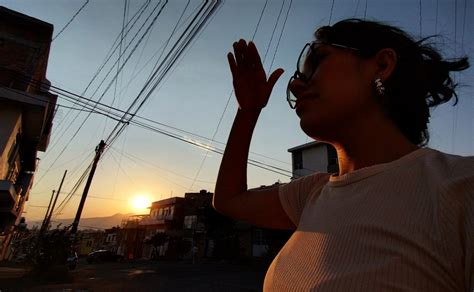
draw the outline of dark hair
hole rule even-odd
[[[373,56],[383,48],[391,48],[396,51],[398,58],[394,71],[388,80],[384,80],[385,93],[380,100],[387,114],[396,124],[401,131],[413,144],[422,146],[427,144],[429,140],[427,125],[430,115],[429,108],[449,101],[453,96],[456,104],[458,99],[455,91],[456,85],[448,74],[452,71],[461,71],[467,69],[469,65],[467,57],[449,60],[445,60],[436,49],[426,42],[431,36],[417,41],[400,29],[383,23],[358,19],[347,19],[330,26],[325,26],[318,29],[315,34],[316,38],[320,41],[339,44],[359,49],[356,53],[361,57],[366,58]]]

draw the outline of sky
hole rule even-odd
[[[262,113],[252,141],[250,158],[281,169],[291,171],[291,157],[287,149],[311,141],[299,128],[299,120],[286,101],[286,86],[296,67],[296,58],[317,27],[352,17],[383,21],[402,28],[417,38],[437,34],[436,44],[447,57],[466,55],[473,58],[474,54],[474,2],[467,0],[401,0],[292,0],[271,1],[259,0],[225,0],[218,8],[167,73],[137,115],[164,124],[160,128],[199,143],[223,149],[237,108],[232,89],[232,82],[226,57],[234,41],[242,38],[255,41],[268,71],[281,67],[286,71],[276,85],[266,109]],[[169,1],[165,6],[157,0],[152,0],[134,28],[123,39],[121,50],[129,52],[140,37],[133,39],[134,33],[154,7],[163,8],[155,23],[126,63],[126,57],[118,57],[119,48],[89,88],[85,89],[106,58],[124,23],[130,21],[146,0],[89,0],[82,10],[52,42],[47,75],[53,86],[96,100],[103,96],[100,102],[125,110],[143,87],[160,55],[164,57],[203,2],[196,0]],[[109,216],[118,213],[147,213],[146,209],[134,207],[133,200],[140,195],[154,201],[205,189],[213,192],[221,156],[177,139],[130,124],[104,154],[99,163],[82,216],[87,217]],[[74,138],[73,134],[89,113],[59,107],[54,120],[50,145],[45,153],[39,153],[40,162],[24,215],[28,221],[43,219],[53,188],[57,190],[64,171],[68,171],[58,202],[62,202],[91,162],[98,143],[109,135],[116,121],[97,114],[91,114]],[[473,69],[453,75],[459,84],[459,104],[455,108],[449,103],[433,109],[429,126],[431,135],[430,148],[461,155],[474,155],[473,115],[474,109],[472,84]],[[72,0],[1,0],[0,5],[53,24],[55,37],[86,1]],[[249,165],[247,186],[254,187],[289,181],[289,176]],[[54,218],[73,218],[83,189],[82,185]],[[124,66],[114,83],[104,76],[107,71],[117,72],[117,67],[112,67],[113,61]],[[58,104],[69,107],[74,105],[60,96]]]

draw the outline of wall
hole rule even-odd
[[[316,172],[327,172],[328,160],[327,150],[326,145],[322,143],[309,148],[302,150],[297,151],[303,151],[303,169],[295,169],[293,172],[293,177],[296,178],[304,176]]]
[[[9,151],[13,145],[16,139],[16,134],[20,131],[21,123],[21,114],[20,110],[3,104],[0,108],[0,169],[0,180],[5,180],[8,173],[9,166],[8,163],[8,157]]]

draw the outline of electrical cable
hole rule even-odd
[[[286,25],[290,10],[291,10],[293,0],[290,0],[289,6],[287,11],[286,14],[284,22],[281,30],[280,33],[277,43],[272,59],[269,70],[269,72],[271,72],[274,62],[282,37]]]
[[[109,145],[111,145],[122,131],[123,131],[124,127],[121,127],[119,131],[114,135],[112,140],[107,142],[106,144]],[[135,112],[136,113],[141,106],[142,106],[144,102],[149,96],[149,94],[142,102],[138,108]],[[109,148],[107,146],[104,150],[104,154]],[[139,95],[132,104],[132,106],[138,99]],[[69,200],[65,201],[65,204],[62,206],[65,206],[70,199],[69,197]],[[128,119],[128,123],[133,118],[133,114],[132,117]],[[120,123],[117,123],[117,125],[120,125]],[[114,129],[111,134],[112,135],[114,131]],[[165,6],[166,4],[168,2],[165,2]],[[166,70],[165,73],[163,74],[166,74]],[[140,38],[143,39],[143,38],[144,37]],[[129,111],[130,110],[126,111],[129,112]],[[155,19],[156,21],[156,16]],[[124,116],[126,116],[125,114]],[[107,140],[109,140],[108,138]],[[160,11],[161,13],[161,10]],[[178,41],[179,43],[179,40]],[[156,89],[156,86],[155,87]],[[110,135],[109,136],[110,138]]]
[[[159,176],[160,178],[165,180],[185,190],[187,189],[186,187],[168,178],[161,176]],[[135,160],[128,156],[123,154],[120,155],[122,155],[129,159],[129,160],[135,162],[136,164],[136,160]],[[154,167],[163,170],[163,169],[157,166],[151,164],[147,162],[144,162]],[[109,149],[114,151],[115,153],[118,150],[110,148]],[[127,175],[129,174],[126,174],[129,179],[132,179]],[[124,170],[123,172],[125,173]],[[111,152],[110,154],[112,154]]]
[[[360,2],[360,0],[357,0],[355,11],[353,17],[356,17],[358,10]]]
[[[265,52],[263,59],[264,60],[263,63],[264,63],[267,57],[270,47],[271,44],[273,40],[275,33],[277,27],[283,10],[284,5],[286,1],[287,0],[283,0],[280,9],[279,13],[275,22],[274,28],[273,28],[269,42],[268,42],[269,44],[266,49]]]
[[[212,139],[201,135],[178,128],[146,118],[136,115],[135,117],[151,123],[169,128],[176,131],[197,137],[206,140],[211,141]],[[51,91],[58,94],[59,97],[68,97],[64,92],[71,95],[76,96],[78,100],[77,103],[79,103],[80,99],[84,99],[88,101],[92,101],[90,99],[83,97],[63,89],[56,87],[52,86]],[[122,117],[121,113],[128,113],[124,111],[101,103],[96,103],[99,105],[116,111],[120,114],[115,114],[115,117],[110,117],[117,120]],[[6,89],[33,99],[42,101],[46,103],[45,101],[34,97],[23,92],[19,91],[9,88],[4,88]],[[287,162],[276,159],[259,153],[251,152],[251,154],[259,156],[275,161],[283,163],[288,164]],[[226,144],[215,140],[212,142],[220,144],[225,146]],[[96,111],[90,111],[99,114],[104,114],[98,111],[96,106]],[[33,84],[39,84],[32,80]],[[197,142],[204,145],[206,145],[201,142]],[[135,121],[130,124],[134,125]],[[184,136],[183,139],[187,139]],[[67,100],[70,102],[72,100]],[[165,130],[161,130],[165,132]]]
[[[452,137],[451,142],[451,149],[452,153],[454,153],[456,144],[455,138],[456,140],[456,132],[458,120],[458,107],[453,107],[453,116],[452,131],[451,133]],[[457,8],[457,0],[455,0],[454,3],[455,16],[454,19],[454,50],[455,56],[457,53],[457,15],[458,17]]]
[[[141,108],[145,102],[151,95],[173,64],[177,57],[181,51],[179,50],[174,54],[171,53],[175,50],[176,46],[180,43],[187,32],[192,26],[195,20],[204,8],[205,6],[205,2],[203,6],[199,11],[185,30],[181,35],[175,44],[165,57],[164,59],[168,61],[165,68],[162,72],[161,76],[158,77],[152,86],[139,105],[137,109],[135,109],[135,113],[131,115],[128,119],[129,120],[133,119],[134,115]],[[128,108],[127,112],[130,112],[134,106],[138,101],[143,92],[149,87],[149,85],[158,73],[161,66],[152,75],[146,83],[142,89],[139,94]],[[111,145],[116,138],[120,135],[124,128],[124,126],[120,127],[118,123],[109,136],[106,140],[107,145]],[[186,42],[180,47],[183,48],[186,46]],[[221,1],[217,1],[218,4]]]
[[[328,23],[328,25],[331,25],[332,18],[333,14],[334,4],[335,4],[335,0],[332,0],[332,3],[330,11],[330,17]]]
[[[144,37],[149,31],[150,27],[154,25],[155,24],[158,17],[160,15],[168,1],[165,2],[165,3],[159,11],[136,44],[132,50],[129,54],[127,58],[122,65],[120,69],[120,71],[121,71],[135,51],[139,44],[140,44]],[[90,117],[91,113],[89,113],[83,121],[70,138],[68,142],[67,142],[59,153],[54,160],[50,165],[51,168],[58,160],[69,146],[82,128],[85,124],[85,123],[88,119]],[[103,93],[98,100],[100,102],[105,95],[105,94],[113,83],[113,81],[118,75],[116,74]],[[47,172],[38,180],[37,184],[38,182],[39,183]],[[152,14],[155,10],[155,8],[152,12]],[[95,109],[95,104],[94,107]]]
[[[72,17],[66,24],[58,33],[57,35],[52,38],[52,42],[53,41],[69,26],[75,18],[83,9],[89,2],[89,0],[86,0],[86,1]]]
[[[211,144],[213,142],[217,134],[224,116],[230,103],[230,100],[234,92],[233,88],[230,93],[225,106],[221,115],[219,119],[211,140]],[[272,41],[274,36],[275,31],[280,18],[285,1],[283,1],[280,10],[280,12],[277,19],[268,44],[266,50],[262,63],[265,63],[266,58]],[[207,159],[210,150],[207,150],[201,162],[194,179],[189,189],[192,189],[203,168],[204,164]],[[253,40],[257,33],[267,5],[267,1],[266,0],[258,20],[253,34],[252,39]]]
[[[439,33],[438,32],[438,14],[439,4],[439,0],[437,0],[436,3],[436,8],[435,23],[435,34]]]
[[[256,27],[252,36],[251,40],[253,41],[257,33],[258,29],[260,25],[260,23],[263,17],[263,15],[265,11],[268,1],[269,0],[265,0],[265,2],[260,14],[259,18],[257,22]]]
[[[109,51],[106,55],[105,61],[102,64],[98,69],[81,94],[84,95],[103,69],[118,48],[118,42],[121,36],[121,33],[119,33]],[[132,17],[127,24],[129,27],[124,37],[128,34],[135,25],[145,11],[148,6],[151,2],[151,0],[147,0]],[[79,114],[77,114],[68,125],[65,130],[61,132],[63,125],[59,130],[58,128],[58,133],[57,137],[60,137],[56,141],[52,141],[50,146],[50,150],[55,148],[59,141],[61,137],[64,137],[64,133],[67,132],[72,125],[74,121],[78,118]],[[66,118],[70,112],[65,114],[65,118]]]
[[[419,37],[421,40],[423,35],[422,32],[422,0],[419,0]]]
[[[86,87],[80,95],[84,95],[98,76],[110,59],[114,54],[119,47],[119,41],[122,41],[121,35],[123,34],[119,33],[116,38],[111,48],[106,56],[106,60],[103,63],[98,69]],[[133,21],[129,28],[123,37],[124,37],[128,34],[138,21],[146,10],[150,2],[148,1],[144,3],[127,24]],[[57,137],[63,137],[65,132],[67,132],[77,118],[78,118],[79,114],[77,114],[62,133],[58,133]],[[102,84],[105,79],[116,64],[115,62],[110,70],[106,75],[103,80],[99,85],[97,89],[92,96],[93,96],[98,89]],[[60,140],[56,140],[51,146],[51,150],[56,146],[59,141]],[[143,24],[136,33],[134,37],[139,33],[143,27]],[[148,16],[144,23],[149,19]],[[134,38],[133,38],[130,44],[133,42]],[[159,2],[156,7],[158,8]]]
[[[364,20],[366,20],[367,12],[368,0],[365,0],[365,4],[364,15]]]

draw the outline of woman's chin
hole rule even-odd
[[[317,120],[313,117],[310,121],[308,119],[300,118],[300,126],[304,133],[310,137],[316,140],[320,141],[324,141],[328,140],[332,136],[331,133],[334,134],[335,128],[329,122],[325,122],[322,120]]]

